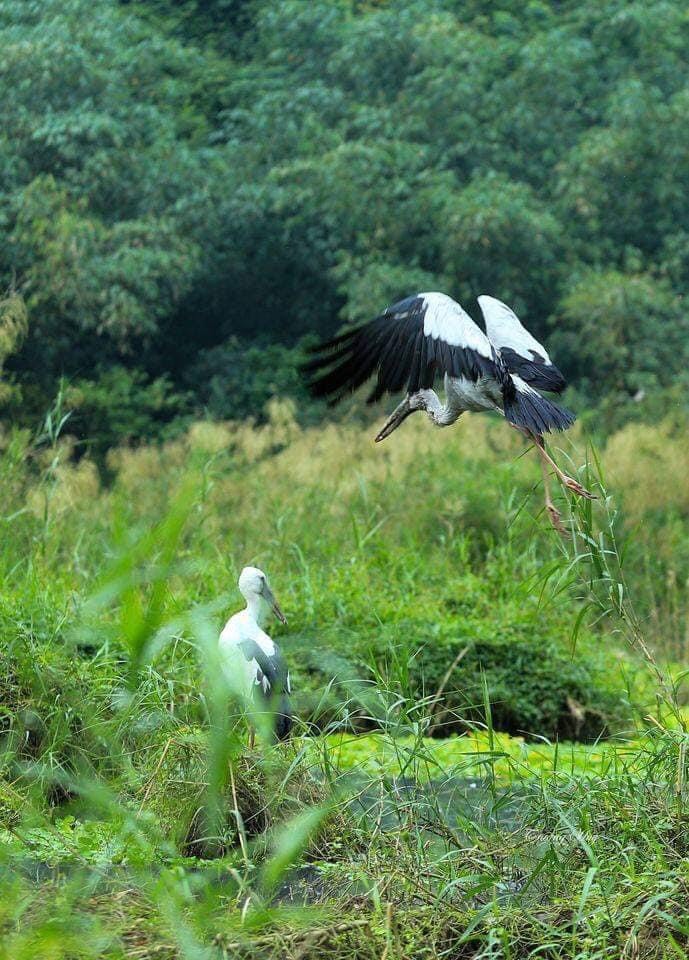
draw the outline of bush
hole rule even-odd
[[[73,410],[66,429],[77,436],[81,446],[87,449],[102,463],[109,448],[134,440],[153,441],[162,437],[174,417],[186,413],[187,397],[173,392],[169,379],[162,377],[151,381],[139,370],[117,366],[109,369],[95,379],[82,379],[74,381],[66,391],[65,404]]]
[[[322,409],[322,404],[315,403],[308,395],[297,365],[305,358],[299,348],[289,348],[277,343],[250,344],[234,336],[221,345],[200,351],[198,356],[185,375],[185,381],[194,392],[195,399],[212,418],[219,419],[249,418],[254,421],[264,423],[267,419],[266,404],[273,397],[290,397],[299,401],[300,411],[307,407],[313,420]]]
[[[603,664],[588,654],[569,657],[563,645],[547,635],[547,631],[534,633],[530,625],[517,623],[499,626],[494,637],[469,636],[449,638],[436,650],[427,646],[420,655],[417,685],[428,693],[437,691],[455,657],[466,650],[446,689],[438,718],[438,732],[445,735],[461,731],[469,720],[486,721],[483,684],[488,695],[493,725],[499,731],[531,737],[585,741],[607,735],[613,728],[630,721],[629,707],[620,699],[620,682],[611,684],[604,671]]]
[[[343,716],[342,703],[348,700],[347,721],[354,729],[368,729],[383,720],[385,703],[375,697],[372,681],[412,704],[426,703],[417,717],[432,711],[432,735],[442,737],[463,732],[475,722],[486,723],[485,692],[489,698],[492,723],[496,730],[521,736],[586,741],[607,735],[629,725],[635,710],[630,703],[623,676],[624,660],[621,655],[601,650],[597,639],[588,633],[578,638],[575,650],[570,647],[571,620],[551,608],[540,611],[532,604],[520,609],[515,603],[499,600],[491,583],[468,576],[455,586],[465,593],[466,603],[449,601],[451,609],[439,610],[436,621],[407,619],[380,626],[371,637],[361,627],[327,645],[310,647],[304,659],[304,636],[286,639],[287,650],[294,650],[293,660],[308,667],[295,670],[296,712],[320,726]],[[335,677],[335,686],[323,697],[324,686]],[[482,617],[482,607],[492,611]]]
[[[35,608],[29,613],[6,602],[0,609],[0,648],[2,652],[3,671],[0,680],[0,724],[5,762],[16,775],[27,764],[33,765],[39,788],[50,802],[60,801],[68,794],[62,786],[65,777],[89,767],[97,766],[104,772],[113,769],[113,757],[102,735],[105,722],[110,714],[111,682],[103,664],[95,665],[66,652],[58,637],[59,612],[53,618]]]

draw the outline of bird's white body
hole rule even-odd
[[[435,291],[418,294],[427,302],[423,327],[424,335],[434,340],[442,340],[450,346],[460,346],[471,349],[487,359],[493,357],[493,348],[488,338],[459,304],[447,295]],[[444,377],[446,400],[443,417],[432,419],[440,425],[448,425],[456,420],[465,411],[501,410],[500,403],[501,396],[498,383],[488,378],[482,378],[476,382],[465,376],[453,377],[446,373]],[[427,399],[432,403],[432,397]]]
[[[240,683],[242,691],[246,697],[252,696],[255,687],[260,686],[266,695],[269,691],[267,677],[263,674],[255,658],[247,659],[240,645],[248,641],[255,643],[267,657],[273,657],[276,652],[276,645],[272,640],[261,628],[258,621],[260,614],[248,607],[230,617],[220,635],[219,642],[223,667],[231,684]]]
[[[269,608],[285,624],[286,620],[271,590],[264,572],[252,567],[245,567],[239,577],[239,588],[246,601],[246,607],[228,619],[219,637],[219,646],[222,666],[231,687],[246,698],[250,707],[261,701],[274,713],[275,731],[279,739],[288,736],[292,725],[292,718],[289,700],[291,691],[290,678],[285,661],[277,645],[262,628],[264,614]]]
[[[494,410],[502,413],[500,402],[502,397],[499,385],[496,381],[485,378],[474,382],[466,377],[452,377],[445,375],[444,382],[446,401],[446,407],[457,414],[456,419],[465,411],[478,412],[489,410]]]

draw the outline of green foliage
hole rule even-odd
[[[29,308],[37,320],[36,335],[42,334],[42,320],[61,316],[67,328],[87,335],[94,330],[112,340],[117,348],[150,338],[157,329],[157,321],[166,315],[185,291],[185,279],[194,268],[197,253],[187,240],[180,237],[172,224],[163,220],[134,219],[108,225],[89,215],[84,202],[71,203],[66,191],[59,189],[52,176],[38,176],[23,192],[22,205],[13,234],[17,267],[24,272]]]
[[[28,321],[26,307],[21,297],[13,293],[0,301],[0,376],[6,358],[18,349],[27,333]],[[13,387],[5,382],[0,381],[0,405],[7,403],[13,392]]]
[[[123,367],[141,385],[169,380],[170,418],[205,411],[227,419],[261,412],[271,396],[290,396],[313,418],[322,408],[306,403],[291,358],[302,336],[331,334],[340,320],[365,320],[393,299],[421,288],[448,290],[470,307],[476,294],[491,293],[512,303],[538,335],[551,335],[556,359],[578,388],[571,398],[580,409],[606,395],[605,425],[611,428],[638,414],[651,419],[672,394],[654,404],[650,396],[682,377],[686,365],[680,304],[688,292],[689,209],[681,173],[685,144],[687,22],[681,3],[455,3],[448,0],[402,0],[394,3],[204,0],[8,2],[0,15],[2,128],[14,132],[0,141],[0,223],[7,241],[0,255],[0,282],[17,288],[29,308],[29,333],[5,365],[15,386],[4,416],[31,427],[51,402],[61,375],[80,382]],[[100,442],[157,437],[156,416],[114,418]],[[641,390],[647,395],[643,405],[627,401]]]
[[[130,7],[143,16],[151,14],[165,18],[165,26],[181,38],[187,40],[191,38],[196,42],[203,43],[213,42],[222,50],[241,55],[241,41],[246,38],[254,23],[258,6],[257,0],[180,0],[119,0],[125,5]]]
[[[688,360],[689,324],[682,300],[665,281],[646,275],[626,275],[616,271],[586,273],[576,282],[560,303],[562,321],[554,338],[564,352],[571,348],[576,354],[575,363],[577,390],[600,404],[601,423],[609,430],[619,425],[636,406],[635,412],[658,411],[654,406],[654,396],[665,391],[687,389],[686,369]]]
[[[98,462],[102,463],[108,450],[117,443],[145,436],[158,440],[167,433],[170,421],[184,410],[186,399],[183,395],[175,394],[167,377],[162,377],[150,383],[142,371],[121,366],[113,366],[102,373],[96,380],[80,379],[73,381],[65,392],[65,403],[70,410],[70,429],[83,449],[89,451]]]
[[[9,295],[0,302],[0,357],[2,361],[19,347],[23,338],[26,334],[28,325],[26,308],[21,298],[16,295]]]
[[[518,439],[477,419],[449,446],[410,422],[386,455],[355,425],[301,430],[284,407],[273,407],[263,428],[206,422],[161,445],[111,451],[112,484],[102,489],[89,457],[70,462],[60,400],[33,441],[24,433],[3,436],[0,473],[5,499],[0,517],[0,649],[5,667],[0,684],[0,956],[127,960],[142,956],[335,958],[479,955],[580,957],[584,941],[592,956],[610,960],[641,942],[650,958],[686,941],[686,720],[658,665],[659,683],[641,692],[659,708],[631,739],[586,745],[513,738],[495,729],[514,718],[553,725],[564,695],[572,700],[559,733],[591,735],[596,713],[628,708],[620,671],[641,672],[634,615],[607,501],[571,515],[573,543],[561,549],[553,531],[534,517],[533,464],[516,460]],[[321,735],[302,721],[289,744],[244,747],[246,703],[220,668],[216,636],[225,614],[239,602],[233,587],[239,566],[250,560],[267,566],[291,624],[274,631],[294,668],[298,722],[313,718],[298,692],[307,671],[332,720]],[[341,732],[367,714],[377,731],[351,743]],[[470,734],[430,740],[458,712]],[[627,483],[635,511],[648,508],[649,487]],[[582,594],[602,618],[594,628],[584,625]],[[615,629],[628,631],[632,653],[618,649]],[[629,570],[638,581],[643,572],[632,553]],[[340,663],[327,675],[322,651]],[[656,467],[652,445],[643,464]]]
[[[559,222],[534,196],[530,188],[503,175],[491,173],[472,180],[455,200],[449,202],[445,220],[447,233],[443,254],[447,264],[446,272],[449,276],[462,278],[476,295],[486,291],[500,291],[500,295],[522,313],[529,305],[544,305],[552,301],[558,285],[558,275],[563,269],[562,259],[565,252]],[[538,320],[531,324],[536,334],[542,333]]]
[[[571,743],[556,743],[545,740],[530,743],[522,738],[483,729],[479,727],[464,735],[440,739],[424,739],[421,746],[413,736],[389,736],[380,732],[358,735],[332,734],[327,741],[334,765],[343,771],[385,772],[389,777],[409,775],[408,764],[419,782],[432,782],[440,770],[452,767],[469,777],[482,779],[488,767],[502,784],[537,774],[559,773],[564,776],[589,777],[604,776],[616,767],[632,770],[635,762],[642,760],[644,741],[610,740],[590,745]]]
[[[575,653],[566,644],[572,622],[551,609],[547,616],[524,596],[515,602],[499,596],[502,565],[487,563],[480,579],[467,574],[454,579],[435,616],[425,620],[397,619],[391,624],[379,624],[370,634],[354,631],[339,659],[331,652],[341,646],[327,629],[325,646],[318,642],[307,653],[308,674],[297,665],[295,686],[307,694],[295,697],[303,712],[316,706],[315,719],[331,716],[320,696],[313,696],[313,687],[320,691],[334,675],[337,683],[330,700],[335,703],[343,689],[362,694],[362,706],[352,710],[352,724],[359,730],[380,722],[367,701],[366,686],[374,678],[386,688],[419,702],[432,703],[437,696],[441,698],[434,711],[433,736],[444,737],[463,731],[485,716],[483,685],[488,691],[494,728],[517,735],[588,741],[628,727],[633,709],[623,694],[622,664],[611,669],[610,657],[601,653],[597,641],[581,637]],[[287,648],[297,654],[304,644],[304,638],[287,638]]]
[[[298,349],[291,349],[277,343],[255,344],[232,337],[225,343],[216,347],[201,351],[186,375],[190,386],[194,388],[196,397],[213,419],[230,419],[238,413],[256,422],[265,422],[267,398],[292,396],[298,398],[307,409],[309,405],[308,395],[298,368],[305,355]]]
[[[0,17],[4,57],[0,82],[14,101],[2,125],[12,124],[16,134],[0,143],[3,201],[0,216],[8,239],[0,263],[0,271],[7,279],[17,275],[32,318],[29,335],[17,365],[21,371],[28,367],[50,391],[57,373],[69,373],[116,360],[148,344],[189,287],[198,263],[199,249],[180,201],[179,182],[184,181],[187,194],[203,182],[203,160],[187,147],[199,128],[186,111],[191,85],[202,75],[202,59],[172,41],[158,40],[133,19],[122,17],[112,3],[100,2],[93,6],[73,0],[65,4],[6,4]]]
[[[649,85],[631,79],[618,86],[609,100],[607,123],[602,129],[593,129],[584,137],[565,163],[560,187],[576,228],[586,241],[595,243],[602,257],[612,255],[617,263],[626,250],[637,251],[647,265],[663,263],[662,245],[682,230],[689,212],[686,197],[673,172],[687,148],[687,133],[679,118],[686,109],[687,91],[681,88],[669,96],[653,84]],[[686,24],[681,24],[681,35],[686,36]],[[662,69],[664,62],[659,60],[657,67]]]
[[[621,676],[611,675],[609,661],[590,650],[579,649],[575,658],[568,654],[557,624],[549,623],[547,629],[531,618],[510,623],[504,610],[496,612],[496,623],[486,630],[486,621],[472,630],[462,629],[463,636],[441,645],[436,650],[425,649],[419,659],[419,674],[427,693],[439,689],[448,668],[460,651],[467,650],[456,670],[444,699],[447,711],[437,729],[448,732],[461,728],[463,722],[484,716],[482,689],[484,682],[490,698],[493,722],[497,729],[520,735],[537,733],[555,739],[587,741],[629,724],[628,707],[620,697]]]

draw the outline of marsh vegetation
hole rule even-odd
[[[2,590],[2,808],[4,957],[76,957],[370,956],[591,957],[680,955],[685,941],[686,749],[681,678],[686,607],[681,486],[643,484],[657,456],[642,427],[624,427],[596,457],[581,436],[564,451],[601,498],[570,513],[572,538],[564,543],[542,517],[537,468],[504,426],[468,416],[450,446],[424,424],[408,424],[389,448],[380,450],[357,422],[302,430],[287,405],[273,405],[267,425],[200,422],[164,446],[112,450],[107,485],[87,458],[75,463],[55,410],[40,435],[6,434],[3,439]],[[239,598],[235,588],[238,557],[268,568],[291,624],[275,631],[293,670],[298,731],[289,745],[247,751],[244,709],[217,670],[217,633]],[[665,440],[667,468],[681,470],[684,446]],[[605,493],[613,481],[631,500]]]

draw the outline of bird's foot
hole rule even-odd
[[[545,507],[549,517],[552,526],[562,537],[569,537],[569,533],[563,524],[560,511],[556,508],[552,502],[546,502]]]
[[[586,489],[576,480],[568,476],[563,474],[560,479],[564,486],[574,494],[589,500],[597,499],[597,496]]]

